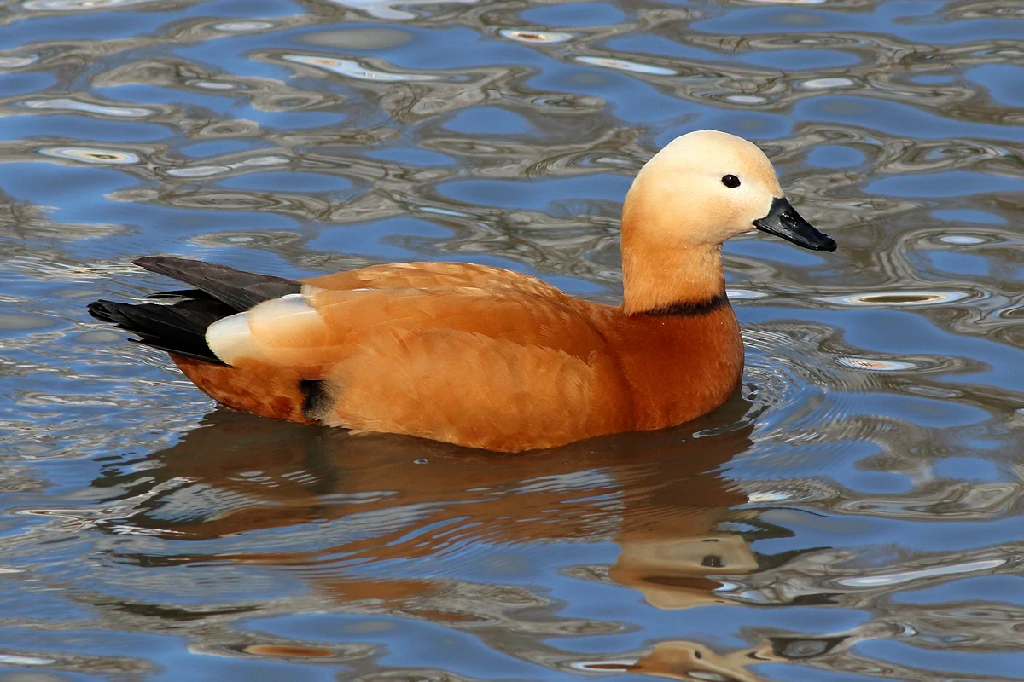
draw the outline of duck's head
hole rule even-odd
[[[785,197],[771,162],[757,146],[739,137],[718,131],[700,130],[676,138],[649,161],[637,176],[627,197],[623,225],[649,244],[668,248],[708,246],[716,247],[733,236],[758,229],[812,250],[835,251],[835,241],[812,226],[799,215]]]

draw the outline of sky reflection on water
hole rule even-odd
[[[0,682],[112,679],[509,679],[858,680],[1021,680],[1021,447],[1024,416],[1021,307],[1024,152],[1024,10],[1009,1],[886,2],[878,0],[566,3],[285,0],[23,0],[0,7],[0,582]],[[533,273],[578,295],[612,301],[619,295],[618,214],[632,175],[660,145],[695,128],[720,128],[755,140],[767,150],[800,212],[841,244],[836,254],[815,254],[753,234],[725,247],[728,287],[746,334],[748,360],[743,394],[702,421],[661,433],[599,439],[544,456],[494,458],[414,440],[297,427],[217,410],[157,353],[140,348],[84,313],[92,299],[139,296],[168,283],[129,264],[139,254],[172,253],[296,277],[394,260],[469,260]]]

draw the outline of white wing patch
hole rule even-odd
[[[276,349],[292,347],[288,342],[290,329],[294,332],[297,346],[304,345],[300,339],[308,341],[309,333],[323,330],[323,322],[317,310],[310,305],[303,294],[291,294],[264,302],[245,312],[223,318],[208,327],[205,335],[207,344],[219,360],[232,366],[244,359],[272,362],[277,358],[268,357],[268,352]]]
[[[208,327],[205,335],[207,344],[216,357],[228,365],[232,365],[242,358],[262,359],[262,355],[255,346],[248,322],[248,313],[241,313],[220,319]]]

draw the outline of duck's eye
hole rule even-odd
[[[722,181],[724,185],[728,188],[735,188],[739,187],[741,183],[739,178],[736,175],[729,174],[722,177]]]

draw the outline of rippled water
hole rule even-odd
[[[669,678],[719,681],[1024,680],[1024,523],[1021,519],[1024,429],[1021,227],[1024,223],[1024,5],[1014,1],[879,2],[873,0],[555,3],[352,0],[20,0],[0,8],[0,680],[536,680]],[[472,260],[536,274],[579,295],[611,301],[619,295],[618,213],[633,172],[661,145],[690,129],[711,127],[742,134],[768,150],[801,213],[841,243],[836,254],[814,254],[756,234],[726,246],[728,281],[749,349],[744,393],[703,421],[666,432],[601,439],[543,456],[489,457],[418,441],[301,427],[216,410],[156,352],[138,347],[84,312],[90,299],[133,297],[168,284],[128,264],[141,253],[179,253],[290,277],[395,260]]]

